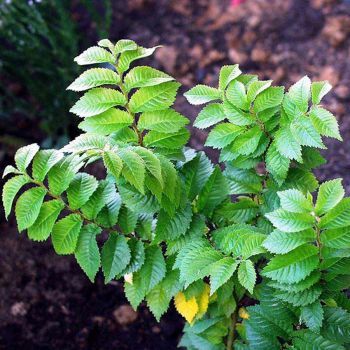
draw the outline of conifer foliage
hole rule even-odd
[[[106,284],[114,279],[123,279],[126,297],[135,309],[144,301],[158,321],[172,302],[187,322],[180,345],[190,350],[250,349],[261,350],[296,349],[346,350],[350,343],[350,304],[344,291],[349,287],[350,237],[350,200],[345,197],[340,178],[319,184],[311,170],[325,162],[319,150],[325,148],[323,137],[341,138],[335,117],[321,105],[321,100],[331,87],[328,82],[313,82],[306,76],[285,91],[284,87],[272,86],[272,80],[260,81],[257,76],[242,74],[237,64],[220,68],[217,88],[198,84],[184,94],[190,104],[204,105],[193,125],[199,129],[211,128],[205,145],[220,151],[220,166],[212,163],[205,154],[186,147],[189,138],[188,119],[172,108],[180,85],[168,74],[147,66],[131,66],[135,61],[153,54],[157,48],[144,48],[129,40],[119,40],[116,44],[104,39],[74,59],[80,65],[99,65],[84,71],[67,89],[83,93],[70,111],[81,118],[79,126],[83,133],[60,150],[41,150],[34,144],[19,149],[15,156],[15,165],[5,167],[4,176],[9,177],[3,188],[2,197],[6,219],[14,206],[19,232],[25,231],[33,241],[51,240],[57,255],[74,254],[77,262],[92,282],[101,268]],[[97,162],[105,172],[92,175],[85,166]]]

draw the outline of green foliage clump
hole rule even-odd
[[[35,144],[19,149],[15,157],[15,166],[7,166],[4,176],[13,175],[5,184],[2,197],[7,218],[17,194],[24,185],[26,189],[17,200],[15,210],[19,231],[27,230],[30,239],[42,242],[50,237],[57,254],[72,254],[92,282],[101,267],[106,282],[124,277],[125,295],[135,309],[144,300],[158,321],[173,298],[177,310],[187,321],[180,344],[190,350],[251,349],[258,350],[299,349],[347,349],[350,343],[350,304],[344,291],[349,287],[350,229],[350,201],[344,195],[341,179],[334,179],[320,185],[311,170],[325,162],[319,150],[324,149],[323,136],[341,139],[335,117],[320,105],[322,97],[331,89],[328,82],[312,82],[305,76],[287,91],[282,87],[272,86],[272,81],[259,81],[257,76],[243,74],[237,65],[221,67],[218,88],[198,84],[184,95],[194,105],[207,104],[200,112],[194,124],[198,128],[212,127],[205,144],[220,151],[220,160],[225,170],[212,163],[203,152],[198,152],[185,146],[189,137],[188,120],[172,107],[180,84],[167,74],[147,66],[130,67],[132,62],[153,54],[156,48],[144,48],[129,40],[121,40],[114,44],[105,38],[74,59],[80,65],[107,63],[109,68],[89,68],[67,88],[84,93],[70,110],[83,120],[78,126],[84,132],[60,150],[42,150]],[[97,178],[83,169],[93,162],[102,165],[105,173]],[[108,233],[106,241],[102,239],[101,232]]]

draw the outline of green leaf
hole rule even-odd
[[[188,119],[183,116],[179,113],[172,109],[167,109],[167,110],[147,112],[142,113],[139,119],[138,124],[138,129],[142,130],[146,129],[156,131],[162,133],[173,133],[179,131],[183,127],[189,123]]]
[[[315,104],[319,104],[324,96],[332,89],[332,87],[329,83],[328,81],[321,81],[319,82],[313,82],[311,85],[312,103]]]
[[[271,259],[267,266],[262,271],[262,275],[277,281],[290,284],[299,282],[309,276],[312,271],[316,269],[319,263],[318,252],[317,247],[311,245],[305,244],[284,255],[279,255]]]
[[[301,308],[301,314],[300,316],[302,320],[306,325],[309,328],[313,331],[319,333],[320,328],[322,327],[322,323],[324,315],[323,309],[321,304],[320,301],[316,301],[312,304],[308,305]]]
[[[167,82],[155,86],[143,87],[136,91],[130,98],[129,105],[131,112],[141,112],[154,111],[166,109],[170,107],[174,103],[177,91],[180,86],[180,84],[176,82]]]
[[[216,100],[220,100],[221,98],[221,94],[220,90],[204,85],[197,85],[185,93],[184,95],[187,100],[190,104],[197,105],[204,104],[211,101]]]
[[[148,246],[145,251],[146,255],[145,262],[139,271],[136,272],[133,276],[133,284],[125,283],[125,293],[127,298],[133,307],[136,308],[143,299],[158,283],[162,281],[165,276],[166,272],[166,267],[163,255],[159,247],[157,246]]]
[[[223,148],[228,145],[241,133],[242,129],[241,127],[234,125],[230,123],[222,123],[217,125],[213,128],[209,134],[205,144],[205,146],[210,146],[214,148]]]
[[[31,240],[38,241],[42,241],[46,240],[49,236],[58,217],[64,207],[64,203],[59,200],[54,199],[44,203],[43,204],[40,209],[39,215],[32,226],[28,228],[28,236]]]
[[[39,181],[43,181],[49,170],[63,158],[63,153],[59,151],[53,150],[42,150],[37,153],[36,154],[33,160],[32,172],[34,179],[38,180]]]
[[[67,87],[67,90],[78,91],[84,91],[98,86],[110,84],[115,85],[119,83],[120,79],[119,75],[111,69],[99,68],[93,68],[84,72],[72,83]]]
[[[121,129],[127,126],[130,126],[133,122],[133,117],[128,113],[119,109],[112,108],[100,114],[87,118],[78,125],[80,129],[86,132],[93,133],[101,135],[108,135]]]
[[[101,258],[102,268],[105,278],[105,283],[109,282],[113,279],[127,267],[131,259],[130,249],[124,236],[118,235],[116,233],[112,233],[107,240],[104,245],[101,252]]]
[[[146,147],[155,147],[173,149],[180,148],[186,144],[190,136],[189,131],[185,128],[180,128],[177,132],[173,133],[164,133],[155,131],[151,131],[147,133],[143,140]]]
[[[236,107],[227,101],[224,101],[223,106],[225,115],[228,120],[233,124],[239,126],[245,126],[253,124],[255,121],[251,114],[243,111],[240,109]]]
[[[320,223],[320,227],[323,229],[333,229],[345,227],[350,225],[350,198],[344,198],[332,209],[323,217],[321,219]]]
[[[211,269],[210,276],[210,295],[212,295],[223,285],[230,279],[237,268],[238,264],[233,258],[229,257],[225,257],[214,263]]]
[[[103,154],[103,161],[105,166],[109,173],[110,173],[116,178],[114,179],[118,179],[122,170],[123,166],[123,162],[122,160],[115,152],[111,151],[105,151]]]
[[[275,136],[275,140],[277,148],[278,151],[285,157],[292,160],[294,159],[300,162],[302,161],[301,154],[301,147],[300,145],[293,135],[289,127],[283,127],[276,132]]]
[[[256,281],[256,272],[254,266],[254,265],[251,260],[245,260],[240,263],[238,270],[238,279],[241,285],[245,288],[251,293],[253,293],[253,291]]]
[[[312,202],[305,197],[302,192],[299,191],[294,189],[290,189],[290,190],[281,191],[277,192],[279,199],[280,199],[281,207],[285,210],[296,213],[310,213],[313,209]]]
[[[262,189],[262,178],[258,175],[257,175],[255,171],[251,170],[239,169],[231,166],[227,166],[224,175],[228,181],[230,189],[230,194],[259,193]]]
[[[206,213],[210,213],[228,196],[229,190],[228,184],[219,167],[217,165],[200,193],[198,197],[198,210]]]
[[[312,242],[316,239],[314,231],[311,229],[306,230],[298,232],[287,233],[289,232],[283,232],[279,230],[275,230],[271,233],[269,235],[265,241],[263,242],[263,246],[267,249],[272,253],[279,254],[283,254],[287,253],[296,248],[308,242]]]
[[[291,124],[290,129],[296,141],[301,145],[319,148],[325,148],[320,135],[311,123],[310,119],[304,116],[300,116],[299,118],[294,119]]]
[[[269,87],[259,94],[255,100],[254,105],[254,113],[258,113],[264,110],[274,107],[279,106],[282,102],[284,94],[284,88],[282,87]]]
[[[89,48],[82,53],[78,56],[74,58],[74,61],[79,65],[86,65],[98,63],[114,63],[115,59],[111,53],[104,49],[96,46],[94,46]]]
[[[11,165],[7,165],[4,170],[2,177],[3,178],[5,178],[7,175],[12,174],[21,174],[21,172]]]
[[[322,336],[311,331],[302,330],[294,333],[293,344],[297,350],[311,350],[315,349],[320,350],[345,350],[345,348],[338,343],[333,342],[323,337]]]
[[[319,107],[313,107],[310,113],[310,118],[312,122],[315,129],[322,135],[335,138],[341,141],[343,140],[339,132],[338,122],[332,113],[323,108]]]
[[[18,175],[8,180],[5,184],[3,188],[2,195],[2,200],[5,212],[5,215],[6,219],[7,219],[11,211],[12,206],[14,199],[18,192],[25,184],[29,183],[29,179],[28,176],[24,175]]]
[[[274,141],[270,146],[267,152],[266,157],[266,166],[267,170],[271,173],[276,182],[280,185],[283,183],[287,176],[289,168],[290,163],[290,159],[289,159],[281,154],[279,152],[276,146],[276,142]]]
[[[229,102],[234,106],[241,109],[245,110],[249,110],[249,105],[247,99],[245,88],[244,84],[236,80],[230,83],[227,88],[226,93],[226,97]]]
[[[259,127],[255,126],[250,129],[249,130],[242,133],[235,138],[233,149],[239,154],[244,155],[248,155],[254,152],[257,148],[259,144],[260,138],[261,138],[263,134]]]
[[[115,53],[115,45],[108,39],[103,39],[98,41],[98,45],[102,47],[109,48],[112,53]]]
[[[345,192],[341,182],[342,182],[342,179],[335,179],[323,183],[319,188],[318,196],[317,199],[315,209],[317,215],[322,215],[326,213],[333,208],[343,199]]]
[[[58,221],[53,227],[52,234],[52,240],[53,246],[57,254],[63,255],[70,254],[74,253],[77,245],[79,235],[83,222],[81,216],[77,214],[71,214]]]
[[[122,174],[124,178],[140,192],[144,193],[145,168],[144,160],[136,153],[130,150],[125,149],[120,151],[118,155],[119,155],[123,162]]]
[[[283,209],[278,209],[274,211],[266,214],[265,215],[272,223],[276,228],[284,232],[298,232],[306,229],[311,228],[315,220],[313,216],[305,213],[295,213],[289,212]]]
[[[350,343],[350,314],[346,311],[341,308],[325,307],[324,310],[324,315],[325,319],[324,322],[324,326],[322,327],[321,334],[325,337],[341,344],[346,342],[346,344]]]
[[[311,83],[310,79],[306,76],[305,76],[289,88],[288,95],[293,102],[297,105],[302,112],[306,112],[308,108],[308,105],[310,97],[310,93]]]
[[[17,201],[15,210],[17,223],[19,232],[24,230],[33,225],[39,214],[41,206],[42,206],[43,200],[47,192],[46,190],[40,187],[35,187],[26,191],[21,195]]]
[[[137,271],[141,268],[144,263],[145,259],[145,251],[143,242],[141,241],[136,238],[132,238],[127,241],[130,250],[131,258],[127,266],[123,271],[121,274],[127,274],[132,273]]]
[[[102,113],[115,106],[124,106],[126,103],[126,99],[124,95],[118,91],[113,89],[107,88],[103,88],[99,87],[90,90],[83,95],[75,104],[69,111],[81,117],[90,117]]]
[[[226,89],[226,88],[232,80],[236,79],[242,73],[239,68],[238,64],[234,64],[236,65],[227,65],[223,66],[220,70],[219,77],[219,89],[222,90]]]
[[[248,102],[249,103],[253,102],[258,95],[271,86],[272,82],[272,80],[268,80],[266,81],[255,81],[250,84],[248,88],[247,94],[247,98]]]
[[[92,224],[90,224],[85,226],[81,229],[75,253],[75,257],[78,263],[82,269],[87,275],[91,282],[94,282],[95,278],[100,266],[100,254],[98,246],[96,240],[96,236],[101,232],[100,228]]]
[[[114,51],[117,53],[122,53],[128,51],[137,50],[138,46],[137,45],[133,40],[125,39],[120,39],[116,44],[114,48]]]
[[[87,134],[82,134],[77,137],[73,140],[67,145],[60,150],[64,152],[77,153],[81,153],[90,150],[103,150],[106,146],[110,144],[110,139],[102,135],[90,133],[85,133]]]
[[[27,146],[26,146],[19,149],[18,150],[15,155],[15,162],[17,167],[21,172],[25,172],[30,163],[39,149],[39,146],[36,144],[32,144]]]
[[[222,121],[226,118],[222,105],[218,103],[213,103],[204,107],[198,115],[193,125],[198,128],[200,129],[204,129],[209,127]]]
[[[118,60],[118,73],[122,73],[129,69],[131,63],[136,60],[139,59],[152,55],[157,48],[161,47],[162,46],[157,46],[150,48],[145,48],[140,46],[135,49],[131,50],[130,49],[126,51],[122,52]],[[128,44],[128,49],[132,46]],[[124,48],[126,47],[123,44]]]
[[[281,300],[289,303],[296,307],[304,306],[309,305],[315,302],[320,296],[322,292],[322,288],[318,285],[310,288],[297,293],[282,291],[278,291],[274,294],[277,298]]]
[[[350,227],[345,227],[347,228],[341,228],[330,230],[326,230],[322,232],[321,237],[321,241],[324,246],[337,249],[345,249],[350,248]]]
[[[128,72],[124,79],[124,84],[127,91],[129,91],[134,88],[153,86],[161,84],[175,79],[165,73],[150,67],[144,66],[139,66],[134,68]]]
[[[94,193],[98,186],[98,182],[93,176],[86,173],[78,173],[74,178],[67,190],[67,194],[69,206],[73,209],[77,209],[82,207],[89,199],[93,193]]]

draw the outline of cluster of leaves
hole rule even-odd
[[[74,254],[78,263],[92,282],[101,266],[106,282],[124,277],[125,295],[135,309],[144,299],[157,320],[167,310],[173,298],[177,310],[187,321],[180,344],[190,350],[251,349],[345,349],[350,342],[350,304],[344,292],[349,286],[350,230],[350,200],[345,197],[340,178],[319,185],[311,169],[325,162],[318,150],[324,148],[322,136],[340,137],[335,117],[319,104],[330,88],[327,82],[312,83],[306,76],[285,92],[283,87],[271,87],[271,81],[259,81],[256,76],[242,74],[237,64],[221,68],[218,88],[198,85],[184,94],[191,104],[207,104],[198,115],[194,125],[200,128],[212,127],[205,144],[219,150],[224,171],[208,159],[205,154],[185,147],[189,137],[186,118],[172,108],[180,84],[164,72],[145,66],[130,67],[132,62],[152,54],[156,48],[144,48],[129,40],[121,40],[114,44],[105,38],[74,59],[80,65],[109,64],[108,68],[89,68],[67,88],[85,92],[70,110],[83,120],[78,126],[85,132],[60,150],[40,150],[36,144],[19,149],[15,157],[16,167],[8,166],[3,176],[15,175],[5,183],[2,197],[7,218],[17,194],[23,186],[28,187],[18,198],[15,210],[19,231],[27,230],[29,238],[38,241],[50,238],[57,254]],[[82,169],[93,162],[100,165],[99,179]],[[317,197],[310,194],[318,189]]]
[[[68,0],[24,0],[14,0],[10,1],[1,1],[0,6],[0,38],[2,45],[2,49],[0,53],[0,71],[1,79],[5,82],[0,88],[0,116],[7,125],[7,130],[10,135],[16,135],[17,131],[9,122],[9,118],[13,116],[14,111],[33,121],[35,121],[48,137],[43,143],[48,147],[65,144],[76,121],[67,112],[76,97],[74,93],[65,91],[66,86],[79,72],[78,66],[70,64],[73,56],[77,55],[79,47],[88,45],[89,43],[86,35],[72,19],[72,2]],[[111,0],[102,0],[97,7],[94,1],[86,0],[79,0],[80,11],[84,11],[90,16],[92,21],[98,23],[97,35],[105,36],[109,29],[109,21],[111,17]]]

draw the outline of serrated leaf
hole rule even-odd
[[[253,102],[258,95],[271,86],[272,82],[272,80],[268,80],[266,81],[255,81],[250,84],[247,91],[247,99],[249,103]]]
[[[135,113],[140,112],[154,111],[166,109],[170,107],[174,103],[177,91],[180,86],[180,84],[176,82],[167,82],[155,86],[143,87],[136,91],[131,97],[129,103],[130,110]]]
[[[123,166],[123,162],[122,160],[115,152],[111,151],[105,151],[103,154],[103,161],[105,166],[109,173],[110,173],[116,178],[114,179],[118,179],[122,170]]]
[[[238,63],[234,65],[227,65],[223,66],[220,70],[219,77],[219,89],[222,90],[226,89],[230,82],[240,76],[242,72],[240,71]]]
[[[320,302],[321,301],[316,301],[312,304],[308,305],[301,308],[301,314],[300,316],[302,320],[306,325],[308,328],[315,332],[319,332],[320,328],[321,328],[324,315],[322,306]]]
[[[142,193],[144,193],[145,168],[144,160],[136,153],[130,150],[124,149],[126,150],[121,150],[118,154],[123,161],[123,165],[122,174],[125,179],[137,189]]]
[[[137,50],[138,46],[137,45],[133,40],[126,39],[122,39],[118,41],[115,46],[114,49],[116,53],[120,53],[128,51]]]
[[[53,246],[57,254],[63,255],[70,254],[74,253],[78,240],[79,235],[83,222],[81,216],[77,214],[70,214],[57,222],[53,227],[52,234],[52,240]]]
[[[236,262],[233,258],[229,257],[225,257],[213,264],[213,265],[210,272],[210,295],[212,295],[223,285],[231,278],[237,267],[238,266],[238,262]]]
[[[115,106],[124,106],[126,103],[126,99],[124,95],[120,92],[114,89],[97,87],[90,90],[83,95],[75,104],[69,111],[81,117],[89,117],[97,115],[102,113]]]
[[[253,262],[250,260],[245,260],[240,263],[238,270],[238,279],[241,285],[245,288],[251,293],[253,293],[253,291],[256,281],[256,273]]]
[[[115,45],[108,39],[102,39],[98,41],[98,45],[102,47],[109,48],[112,53],[115,53]]]
[[[104,245],[101,251],[101,258],[102,268],[105,278],[105,283],[107,283],[114,279],[116,275],[122,272],[126,268],[129,263],[131,258],[130,249],[124,236],[118,235],[116,233],[112,233],[107,240]]]
[[[264,110],[278,106],[282,103],[283,98],[284,94],[284,88],[282,87],[269,87],[259,94],[255,100],[254,105],[254,113],[258,113]]]
[[[223,148],[228,145],[235,140],[236,137],[241,133],[242,129],[241,127],[234,125],[230,123],[217,124],[209,134],[205,144],[205,146],[210,146],[214,148]]]
[[[98,186],[98,182],[93,176],[86,173],[78,173],[74,178],[67,190],[67,195],[69,206],[73,209],[77,209],[82,207],[89,199],[93,193],[94,193]]]
[[[4,208],[5,214],[5,218],[7,219],[11,211],[13,201],[18,192],[25,184],[29,183],[29,180],[28,176],[24,175],[19,175],[13,177],[6,182],[3,188],[2,195],[2,200]]]
[[[312,202],[305,197],[302,192],[299,191],[294,189],[288,189],[290,190],[281,191],[277,192],[279,199],[280,199],[281,207],[285,210],[296,213],[311,213],[312,209],[313,209]]]
[[[319,148],[325,148],[320,135],[315,128],[311,122],[310,119],[304,116],[300,116],[300,117],[295,119],[291,124],[290,129],[296,141],[301,145]]]
[[[230,189],[230,194],[258,193],[262,190],[262,180],[260,176],[256,174],[253,170],[238,169],[231,166],[227,166],[225,170],[224,175],[228,181]]]
[[[37,153],[36,154],[33,160],[32,172],[34,179],[38,180],[39,181],[43,181],[49,170],[63,158],[63,153],[59,151],[53,150],[42,150]]]
[[[167,109],[167,110],[147,112],[142,113],[139,119],[138,124],[138,128],[141,130],[145,129],[149,130],[153,130],[162,133],[173,133],[179,131],[183,127],[189,123],[188,119],[183,116],[179,113],[172,109]]]
[[[23,230],[28,228],[33,225],[39,214],[41,206],[42,206],[43,200],[47,192],[46,190],[40,187],[35,187],[26,191],[21,195],[17,201],[15,211],[18,228],[19,232],[23,231]]]
[[[245,112],[238,108],[233,105],[227,101],[224,101],[223,106],[225,115],[228,120],[233,124],[239,126],[245,126],[253,124],[255,122],[254,119],[250,113]]]
[[[171,133],[164,133],[155,131],[151,131],[146,134],[143,140],[145,146],[150,147],[157,147],[162,148],[173,149],[180,148],[186,144],[190,136],[189,131],[185,128],[180,128],[177,132]]]
[[[98,63],[115,63],[115,59],[111,53],[100,47],[94,46],[89,48],[82,53],[78,56],[74,58],[74,60],[77,64],[82,65],[86,65]]]
[[[327,339],[322,336],[311,331],[306,331],[305,330],[301,331],[295,332],[293,340],[294,347],[298,350],[315,350],[313,349],[322,350],[345,350],[345,348],[338,343],[333,342]]]
[[[319,82],[313,82],[311,85],[312,103],[315,104],[319,104],[324,96],[332,89],[332,87],[329,83],[328,81],[321,81]]]
[[[87,118],[78,125],[80,129],[86,132],[93,133],[101,135],[108,135],[121,129],[131,125],[133,122],[133,118],[130,114],[125,111],[115,108],[111,108],[106,111],[100,114]]]
[[[236,80],[230,83],[227,88],[226,93],[226,97],[227,99],[232,105],[236,107],[244,110],[248,110],[249,106],[247,99],[246,92],[244,84]]]
[[[297,293],[292,292],[280,291],[275,292],[275,296],[279,299],[281,300],[289,303],[296,307],[304,306],[309,305],[315,302],[320,296],[322,292],[322,288],[318,285],[317,285]]]
[[[199,308],[195,297],[193,297],[188,300],[186,300],[184,293],[180,292],[175,296],[174,301],[176,310],[185,318],[187,322],[192,323],[195,317],[198,312]]]
[[[44,203],[43,204],[40,209],[39,215],[32,226],[28,228],[28,236],[31,240],[38,241],[43,241],[48,238],[57,219],[64,207],[64,203],[59,200],[54,199]]]
[[[323,328],[322,326],[321,334],[325,337],[341,344],[346,343],[346,344],[350,343],[350,314],[346,311],[341,308],[324,307],[324,319],[325,317]]]
[[[323,215],[334,207],[343,199],[345,192],[341,182],[342,182],[342,179],[335,179],[323,183],[320,186],[318,193],[317,202],[316,200],[315,210],[317,215]]]
[[[309,229],[304,231],[296,232],[289,233],[278,230],[274,230],[267,238],[263,243],[263,246],[271,252],[277,254],[283,254],[287,253],[296,248],[304,244],[309,242],[313,242],[316,238],[313,230]]]
[[[19,174],[23,173],[21,172],[11,165],[7,165],[4,170],[2,177],[3,178],[5,178],[7,175],[12,174]]]
[[[244,132],[237,136],[234,142],[233,147],[234,151],[242,155],[248,155],[254,152],[257,148],[259,144],[259,142],[263,134],[259,127],[255,126],[250,129]]]
[[[110,144],[110,139],[102,135],[90,133],[85,133],[87,134],[82,134],[77,137],[64,147],[63,147],[61,151],[65,152],[74,153],[81,153],[90,150],[103,150],[106,146]]]
[[[39,146],[36,144],[30,144],[32,145],[25,146],[19,149],[18,150],[15,155],[15,162],[17,167],[21,172],[25,172],[27,168],[37,152],[39,151]]]
[[[150,67],[146,66],[138,66],[129,71],[126,75],[124,79],[124,84],[127,91],[129,91],[134,88],[144,87],[158,85],[170,81],[174,80],[174,78],[165,73]]]
[[[324,216],[321,219],[320,223],[320,227],[323,229],[333,229],[345,227],[350,225],[350,198],[344,198],[333,208]]]
[[[262,275],[283,283],[291,284],[296,283],[306,278],[319,265],[318,251],[317,247],[305,244],[286,254],[277,256],[271,259],[267,266],[262,270]]]
[[[266,157],[266,166],[267,170],[271,173],[276,182],[281,185],[283,183],[287,176],[289,168],[290,163],[290,159],[287,158],[280,154],[276,146],[276,142],[274,141],[270,146],[267,152]]]
[[[130,250],[131,258],[127,266],[124,271],[120,274],[128,274],[133,273],[137,271],[141,268],[144,263],[145,259],[145,251],[143,242],[139,240],[136,238],[132,238],[127,241]]]
[[[184,95],[187,100],[190,104],[197,105],[204,104],[211,101],[221,99],[221,94],[220,90],[204,85],[197,85],[185,93]]]
[[[265,215],[272,223],[275,227],[282,231],[287,232],[298,232],[306,229],[311,228],[315,221],[314,217],[310,214],[302,213],[294,213],[287,211],[283,209],[278,209],[274,211],[266,214]]]
[[[310,93],[311,83],[310,79],[306,76],[305,76],[289,88],[288,95],[295,104],[299,107],[302,112],[306,112],[308,108],[308,105],[310,97]]]
[[[110,69],[100,68],[93,68],[84,72],[72,83],[67,87],[67,90],[78,91],[84,91],[96,87],[103,85],[109,85],[107,84],[116,85],[120,81],[120,77],[117,73]]]
[[[139,46],[135,49],[131,50],[129,50],[122,52],[118,60],[118,70],[121,74],[122,73],[129,69],[131,63],[136,60],[139,59],[152,55],[157,48],[161,47],[162,46],[157,46],[150,48],[146,48]],[[128,47],[130,48],[129,44]]]
[[[339,249],[343,249],[350,248],[350,227],[345,227],[347,228],[341,228],[330,230],[326,230],[322,232],[321,237],[321,241],[323,245],[327,247]]]
[[[218,103],[213,103],[204,107],[198,115],[193,125],[198,128],[200,129],[204,129],[209,127],[222,121],[226,118],[222,105]]]
[[[321,107],[313,107],[310,113],[310,118],[312,122],[315,129],[322,135],[335,138],[341,141],[343,140],[339,132],[338,122],[332,113]]]
[[[289,127],[283,127],[276,132],[275,137],[275,141],[277,149],[283,156],[292,160],[294,159],[298,161],[302,161],[301,154],[301,147],[300,145],[293,135]]]
[[[91,282],[94,282],[95,278],[100,266],[100,254],[98,246],[96,241],[96,237],[101,231],[101,229],[95,225],[91,224],[84,226],[81,230],[75,252],[75,257],[78,263],[82,269],[87,275]]]

